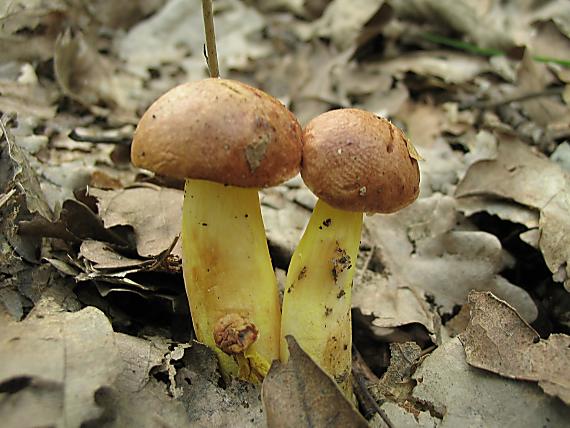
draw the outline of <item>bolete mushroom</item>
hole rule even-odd
[[[273,359],[279,359],[280,310],[277,285],[269,254],[259,203],[258,189],[279,184],[299,172],[302,147],[302,131],[294,115],[279,101],[258,89],[236,81],[211,78],[181,85],[169,91],[152,104],[140,120],[133,139],[131,155],[134,164],[162,175],[186,180],[182,220],[183,272],[195,332],[198,340],[217,351],[222,372],[255,382],[262,380]]]
[[[413,202],[419,194],[419,178],[418,155],[400,130],[388,121],[369,112],[356,109],[340,109],[324,113],[310,121],[304,130],[304,142],[301,174],[306,184],[319,198],[302,238],[293,255],[288,270],[282,312],[282,361],[288,360],[288,351],[284,341],[285,335],[293,335],[304,350],[334,379],[347,396],[351,395],[350,381],[352,332],[351,327],[351,294],[352,282],[360,241],[363,213],[392,213]]]

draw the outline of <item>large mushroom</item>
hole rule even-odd
[[[183,270],[196,338],[215,350],[223,373],[256,382],[262,379],[273,360],[279,358],[280,311],[277,285],[269,254],[259,203],[258,189],[279,184],[299,172],[302,144],[301,128],[293,114],[280,102],[266,93],[237,81],[212,78],[175,87],[160,98],[143,114],[135,133],[131,153],[132,163],[161,175],[186,180],[182,221]]]
[[[352,332],[351,327],[351,294],[352,280],[359,248],[363,213],[392,213],[413,202],[419,194],[419,172],[417,154],[402,132],[390,122],[371,113],[356,109],[340,109],[327,112],[313,119],[304,130],[304,144],[301,174],[306,184],[319,198],[303,236],[292,257],[288,271],[282,311],[282,360],[288,360],[288,351],[284,341],[285,336],[293,335],[301,346],[337,383],[347,396],[351,395],[350,381]]]

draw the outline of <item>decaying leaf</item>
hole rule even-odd
[[[264,381],[262,389],[263,403],[269,428],[274,428],[295,426],[328,427],[335,426],[368,427],[367,423],[340,391],[333,380],[323,372],[299,346],[292,336],[287,337],[290,354],[289,362],[285,364],[275,361]]]
[[[467,362],[474,367],[482,368],[509,378],[536,381],[547,394],[557,396],[570,405],[570,373],[568,373],[568,363],[570,359],[570,336],[562,334],[553,334],[546,340],[542,340],[536,332],[506,303],[496,298],[490,293],[471,292],[469,296],[471,311],[471,319],[466,331],[459,336],[465,348]]]
[[[256,427],[263,426],[263,412],[259,385],[255,385],[236,379],[232,379],[225,389],[220,387],[222,383],[218,369],[218,361],[213,351],[204,345],[194,342],[191,348],[185,349],[183,359],[184,367],[177,369],[175,379],[177,387],[181,389],[180,400],[186,409],[190,425],[199,427],[224,426]]]
[[[415,342],[406,342],[404,343],[394,343],[390,344],[390,365],[387,370],[378,383],[370,386],[370,390],[373,396],[378,402],[387,400],[404,404],[415,384],[411,379],[411,375],[419,361],[421,354],[421,349]]]
[[[441,345],[425,359],[412,377],[418,382],[413,391],[411,399],[416,402],[421,409],[429,410],[431,414],[441,419],[441,426],[467,426],[484,427],[488,426],[515,427],[529,427],[543,426],[560,427],[565,426],[570,418],[570,409],[558,400],[544,394],[536,385],[504,378],[469,366],[465,360],[465,353],[459,338],[454,338]]]

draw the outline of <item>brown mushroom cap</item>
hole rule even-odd
[[[302,131],[294,115],[279,101],[262,91],[237,81],[211,78],[178,86],[167,92],[152,104],[142,117],[135,132],[131,152],[132,163],[161,175],[182,179],[191,178],[208,180],[241,187],[264,187],[279,184],[299,172],[302,153]]]
[[[304,130],[304,142],[302,168],[301,174],[308,187],[320,198],[334,207],[350,211],[375,212],[389,213],[397,211],[414,201],[419,193],[419,169],[417,160],[410,156],[407,140],[402,131],[388,121],[369,112],[356,109],[340,109],[324,113],[311,120]]]

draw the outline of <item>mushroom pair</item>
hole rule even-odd
[[[288,360],[284,336],[292,334],[307,353],[336,381],[346,394],[350,394],[351,340],[350,299],[353,273],[358,252],[363,212],[393,212],[412,202],[418,195],[419,173],[415,153],[401,132],[389,122],[370,113],[354,109],[335,110],[319,116],[309,123],[303,135],[296,119],[280,102],[263,92],[239,82],[221,79],[207,79],[174,88],[156,101],[143,116],[136,130],[132,148],[132,163],[157,173],[186,180],[182,222],[183,272],[197,339],[216,351],[223,373],[255,382],[262,380],[274,359]],[[259,204],[258,189],[279,184],[300,171],[302,155],[302,178],[319,198],[309,224],[290,262],[282,312],[279,307],[278,290],[268,250]]]

